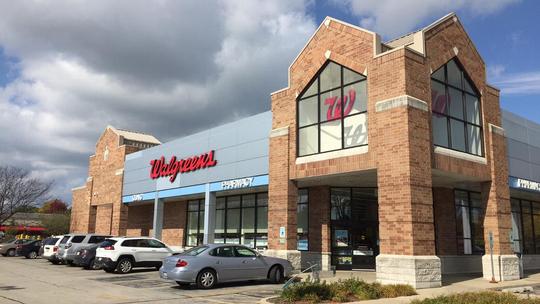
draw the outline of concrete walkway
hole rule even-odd
[[[443,286],[439,288],[421,289],[417,290],[418,296],[374,300],[355,302],[353,303],[370,304],[396,304],[409,303],[415,299],[421,299],[456,293],[471,292],[487,290],[499,290],[505,288],[527,286],[533,286],[536,292],[540,293],[540,273],[527,273],[524,279],[513,281],[494,283],[490,283],[482,278],[481,274],[473,275],[443,275]],[[321,272],[320,277],[321,281],[333,282],[342,279],[346,279],[352,277],[362,279],[367,282],[375,282],[375,272],[351,271],[338,271],[335,276],[330,272]],[[307,277],[307,274],[302,274],[302,277]]]

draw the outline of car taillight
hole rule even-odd
[[[115,250],[114,246],[112,245],[107,246],[103,247],[104,250]]]
[[[177,261],[176,266],[177,267],[186,267],[188,264],[188,262],[184,260],[181,260],[181,259]]]
[[[53,248],[53,252],[57,252],[58,250],[58,246],[54,246]]]
[[[23,247],[20,245],[16,245],[16,249],[20,249]]]

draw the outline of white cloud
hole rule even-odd
[[[531,71],[533,72],[511,73],[502,73],[497,76],[492,78],[492,84],[501,89],[501,94],[506,95],[529,94],[540,94],[540,71]]]
[[[150,133],[165,141],[237,118],[269,109],[269,93],[286,86],[287,68],[317,26],[306,11],[306,1],[193,1],[62,1],[46,2],[36,1],[0,1],[0,45],[8,55],[18,58],[19,77],[0,90],[0,165],[13,164],[33,169],[33,174],[56,179],[56,194],[70,200],[69,188],[81,185],[86,177],[88,156],[93,153],[95,142],[107,124]]]
[[[453,11],[467,11],[477,16],[481,16],[495,13],[509,5],[520,0],[455,0],[451,1],[431,0],[411,0],[407,1],[399,0],[333,0],[334,4],[352,12],[355,15],[359,17],[361,26],[377,32],[388,38],[393,38],[398,35],[404,34],[417,28],[424,22],[429,21],[442,16]]]

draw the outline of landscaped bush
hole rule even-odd
[[[513,294],[498,292],[470,292],[468,293],[456,294],[428,299],[411,301],[411,304],[540,304],[540,299],[536,298],[527,299],[519,297]]]
[[[317,303],[327,301],[340,302],[344,302],[385,298],[415,295],[415,291],[410,285],[382,285],[378,283],[367,283],[361,280],[352,278],[332,283],[314,281],[308,278],[306,281],[293,284],[282,291],[279,300],[286,303],[302,302],[313,303]]]

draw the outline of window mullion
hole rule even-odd
[[[318,100],[317,115],[317,122],[318,120],[317,129],[318,143],[317,152],[315,153],[320,153],[321,149],[321,135],[320,137],[321,129],[321,101],[320,82],[320,76],[318,76],[317,83],[317,90],[318,94],[317,96]]]
[[[344,93],[344,87],[343,70],[343,66],[341,66],[340,71],[340,82],[341,86],[340,90],[341,94],[340,106],[340,110],[341,118],[340,117],[341,123],[341,149],[344,149],[345,147],[344,125],[344,102],[345,98]]]

